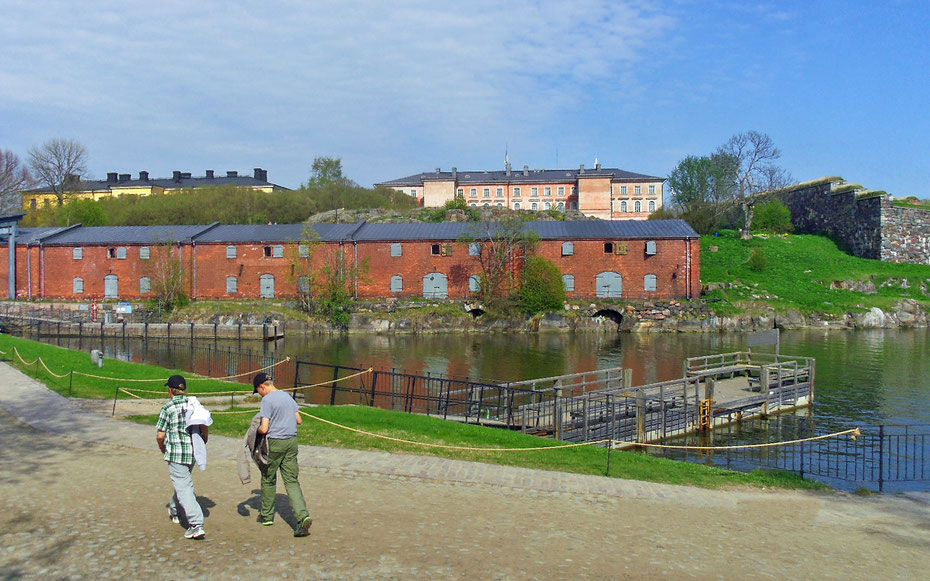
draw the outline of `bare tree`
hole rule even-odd
[[[56,138],[46,142],[41,146],[31,148],[28,153],[30,164],[38,182],[50,189],[55,194],[59,206],[64,204],[67,196],[77,188],[81,175],[87,172],[86,162],[87,154],[86,148],[77,141],[70,139],[60,139]]]
[[[514,288],[515,271],[521,267],[514,262],[523,259],[537,246],[539,238],[537,232],[526,230],[523,221],[515,217],[509,217],[493,223],[488,222],[477,224],[459,237],[458,244],[467,245],[469,253],[477,263],[481,273],[477,295],[482,302],[493,303],[509,298]]]
[[[186,271],[183,258],[179,249],[170,243],[163,243],[151,248],[151,259],[145,271],[146,275],[150,277],[151,291],[159,311],[170,312],[176,308],[186,305],[188,301],[186,289]]]
[[[743,214],[743,225],[740,235],[745,239],[751,237],[751,226],[756,199],[754,194],[786,185],[790,182],[790,175],[784,170],[773,162],[781,157],[781,153],[768,135],[751,130],[733,136],[718,149],[717,153],[731,156],[738,164],[736,175],[737,194]]]
[[[0,213],[10,213],[22,208],[22,199],[19,193],[33,184],[33,179],[27,167],[23,164],[18,156],[11,151],[0,149]]]

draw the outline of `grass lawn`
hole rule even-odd
[[[702,282],[712,288],[705,298],[711,300],[710,306],[720,314],[731,314],[763,307],[772,307],[781,312],[793,309],[805,314],[818,312],[830,314],[863,311],[875,306],[888,311],[903,299],[913,299],[930,309],[930,266],[887,262],[858,258],[840,250],[833,241],[823,236],[803,235],[757,237],[743,241],[735,231],[723,231],[720,236],[703,236],[701,242],[701,258]],[[867,294],[844,289],[831,289],[831,282],[850,280],[873,281],[878,294]],[[749,256],[757,248],[765,257],[765,267],[752,269]]]

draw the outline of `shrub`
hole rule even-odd
[[[565,300],[565,291],[561,273],[554,263],[544,258],[537,256],[532,256],[527,259],[523,275],[523,282],[517,293],[517,298],[521,308],[525,313],[530,314],[561,309]]]
[[[748,265],[750,269],[756,272],[761,272],[767,267],[767,258],[762,248],[754,248],[752,251],[748,260]]]
[[[781,234],[793,232],[794,228],[791,219],[790,210],[782,203],[778,201],[771,201],[756,207],[753,218],[752,229]]]

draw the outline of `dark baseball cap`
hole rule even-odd
[[[180,390],[187,390],[186,381],[184,377],[180,375],[171,375],[165,385],[171,389]]]
[[[253,379],[253,393],[257,393],[258,387],[264,383],[270,381],[274,381],[271,375],[264,372],[259,372]]]

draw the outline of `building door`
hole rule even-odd
[[[275,285],[274,276],[270,274],[263,274],[260,278],[260,294],[261,298],[274,298],[275,294]]]
[[[423,280],[423,296],[426,298],[448,298],[448,280],[447,276],[441,273],[432,273],[425,276]]]
[[[622,275],[615,272],[602,272],[596,276],[596,296],[600,298],[620,298],[622,295]]]
[[[118,298],[119,294],[118,287],[118,275],[106,275],[104,280],[105,284],[105,298]]]

